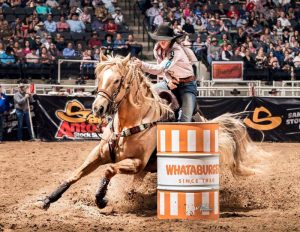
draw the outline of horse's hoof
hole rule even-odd
[[[46,198],[42,200],[42,209],[47,210],[50,206],[51,203],[49,198],[47,196]]]
[[[96,201],[96,206],[97,204],[98,208],[102,209],[106,207],[108,202],[107,199],[103,198],[101,199],[97,199],[96,197],[95,203]]]

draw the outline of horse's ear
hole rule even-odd
[[[130,52],[122,61],[122,63],[124,66],[129,62],[131,57],[130,56]]]
[[[99,56],[100,60],[100,62],[107,61],[108,59],[108,57],[104,55],[102,51],[101,51]]]

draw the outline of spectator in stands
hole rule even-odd
[[[75,52],[75,56],[80,57],[82,57],[84,50],[82,43],[78,42],[77,41]]]
[[[36,50],[37,52],[36,48],[33,47],[30,53],[26,54],[25,58],[26,62],[24,65],[24,72],[25,70],[24,78],[27,79],[31,79],[30,72],[27,70],[31,70],[31,69],[40,71],[41,67],[40,61],[40,57],[37,53]]]
[[[112,14],[112,18],[114,19],[115,24],[116,24],[121,27],[124,25],[124,17],[121,11],[121,8],[120,7],[116,7],[115,9],[115,13]]]
[[[47,0],[46,2],[46,6],[52,9],[59,9],[60,7],[59,3],[55,0]]]
[[[194,27],[195,33],[201,33],[206,32],[206,28],[202,25],[202,23],[201,19],[197,19],[195,25],[194,23]]]
[[[79,20],[86,24],[89,23],[91,23],[91,16],[89,12],[88,7],[84,7],[83,11],[81,12],[79,16]]]
[[[53,64],[53,62],[55,59],[55,57],[52,57],[49,53],[46,47],[42,47],[41,49],[40,56],[42,72],[43,74],[43,70],[47,70],[45,71],[49,74],[49,78],[48,83],[54,83],[54,74],[55,68]]]
[[[105,39],[103,43],[102,48],[104,52],[104,54],[111,54],[111,53],[113,49],[113,47],[114,43],[113,45],[112,35],[108,34],[105,37]]]
[[[194,27],[191,23],[189,19],[187,19],[186,18],[185,23],[182,27],[183,31],[187,32],[185,33],[194,34],[195,32]]]
[[[69,24],[65,21],[65,17],[62,15],[60,18],[59,22],[56,23],[56,26],[57,32],[65,32],[70,30],[70,28]]]
[[[298,52],[298,53],[293,60],[294,66],[298,71],[300,68],[300,52]]]
[[[51,42],[52,44],[52,38],[49,34],[46,38],[46,40],[42,43],[48,50],[50,47]]]
[[[15,41],[14,44],[13,48],[15,57],[17,60],[18,61],[22,61],[23,56],[24,58],[23,51],[23,50],[18,41]]]
[[[95,49],[93,48],[100,47],[102,46],[101,40],[98,38],[98,35],[96,31],[93,31],[92,36],[92,37],[89,41],[89,47]]]
[[[30,138],[31,141],[32,137],[32,134],[30,124],[28,104],[27,101],[30,101],[30,97],[31,97],[29,93],[26,93],[25,85],[23,84],[19,84],[19,86],[18,90],[15,94],[14,97],[14,101],[18,123],[18,127],[17,138],[20,142],[21,141],[23,140],[23,122],[25,119],[26,127],[27,127]]]
[[[49,53],[52,57],[56,58],[61,55],[60,51],[59,51],[54,43],[51,43],[49,49]],[[56,61],[56,59],[54,59],[53,62],[54,64]]]
[[[236,16],[240,17],[240,12],[237,10],[236,9],[234,5],[230,5],[229,11],[227,13],[227,17],[232,18],[234,18],[234,15],[238,15]]]
[[[0,55],[4,53],[5,53],[4,47],[4,43],[0,41]]]
[[[108,33],[112,33],[112,34],[116,33],[116,32],[118,28],[116,24],[115,23],[113,18],[109,18],[108,21],[109,22],[104,25],[104,30]]]
[[[92,25],[92,30],[98,32],[103,31],[104,29],[104,25],[105,25],[103,16],[102,15],[98,15],[96,19],[93,21],[91,27]]]
[[[246,47],[245,56],[243,57],[244,65],[245,69],[254,69],[255,67],[255,61],[253,57],[252,57],[249,49],[247,48]]]
[[[227,13],[227,11],[228,10],[224,9],[224,5],[221,1],[218,5],[218,9],[214,11],[216,12],[214,13],[217,13],[221,16],[219,17],[224,17],[222,18],[226,17]]]
[[[276,57],[272,57],[274,58],[270,61],[271,63],[271,68],[274,72],[274,70],[277,71],[275,70],[280,70],[280,64],[277,58]]]
[[[58,51],[62,53],[65,48],[67,47],[66,43],[64,39],[64,37],[60,37],[58,41],[56,43],[56,47]]]
[[[37,1],[37,5],[35,9],[35,10],[38,15],[47,15],[45,14],[51,13],[51,8],[47,7],[43,2],[43,0],[39,0]]]
[[[45,21],[44,22],[44,26],[47,32],[52,33],[56,32],[56,22],[53,21],[52,14],[48,14],[47,16],[47,20]]]
[[[176,35],[183,34],[184,33],[181,26],[176,19],[172,25],[172,29],[173,27],[174,32]]]
[[[9,37],[10,39],[12,35],[13,37],[13,32],[11,28],[10,28],[8,23],[7,21],[3,21],[2,26],[0,28],[0,39],[1,37],[3,41],[8,40],[9,40]]]
[[[282,41],[285,45],[286,42],[289,42],[290,38],[289,31],[286,27],[283,31],[282,40]]]
[[[283,10],[280,14],[280,18],[279,16],[278,20],[281,21],[281,25],[284,27],[290,27],[291,25],[290,21],[286,18],[286,15],[284,11]]]
[[[230,60],[233,61],[243,61],[243,58],[240,54],[240,47],[237,47],[235,50],[234,55],[230,57]]]
[[[14,55],[14,51],[12,47],[8,46],[7,45],[5,52],[0,55],[0,58],[1,68],[5,68],[14,69],[16,70],[16,75],[19,77],[17,78],[21,78],[21,69],[20,64],[16,62]]]
[[[152,7],[150,8],[146,11],[146,15],[148,18],[148,29],[151,30],[152,30],[153,22],[154,22],[154,18],[158,15],[160,11],[158,7],[158,2],[155,0],[152,3]]]
[[[258,69],[262,69],[266,67],[267,58],[265,54],[264,53],[263,47],[260,47],[258,50],[257,56],[255,57],[256,67]]]
[[[209,21],[209,23],[207,27],[207,31],[209,35],[214,36],[220,33],[220,26],[219,26],[214,18],[211,18]]]
[[[223,50],[221,56],[221,57],[223,61],[227,61],[231,60],[232,55],[233,57],[232,46],[230,44],[224,49]]]
[[[72,14],[72,19],[68,20],[67,19],[67,23],[68,23],[70,27],[70,31],[73,32],[80,33],[84,32],[85,28],[85,26],[83,22],[78,20],[78,14],[76,13],[74,14]]]
[[[29,40],[25,40],[24,45],[22,51],[23,56],[22,54],[23,58],[24,57],[28,54],[31,53],[30,44]]]
[[[76,56],[75,55],[75,51],[73,47],[73,43],[71,42],[69,42],[66,48],[63,49],[63,56],[68,57]]]
[[[94,60],[98,60],[99,62],[100,58],[100,48],[95,48],[93,54],[93,58]]]
[[[155,29],[164,22],[164,18],[163,15],[164,17],[164,12],[162,11],[160,11],[158,15],[155,16],[153,23],[153,25]]]
[[[210,64],[213,62],[211,61],[215,61],[219,60],[220,55],[221,51],[219,46],[217,44],[217,40],[214,36],[211,41],[211,43],[208,47],[208,51],[207,58],[208,63]]]
[[[247,34],[243,29],[244,28],[239,27],[241,28],[238,28],[238,31],[236,39],[237,45],[240,45],[246,42]]]
[[[137,43],[137,42],[134,38],[133,34],[129,34],[127,39],[126,44],[128,47],[128,49],[132,57],[137,57],[140,52],[141,52],[142,48],[142,46]]]
[[[124,39],[123,39],[121,34],[119,33],[117,33],[116,38],[114,42],[114,46],[113,47],[115,54],[120,54],[118,55],[126,56],[128,52],[127,48],[128,48],[126,44]]]
[[[3,123],[4,119],[4,115],[8,113],[10,107],[8,98],[4,92],[1,85],[0,86],[0,145],[3,141],[3,135],[4,127]]]
[[[79,80],[78,79],[76,84],[85,84],[85,80],[89,79],[89,76],[93,73],[94,69],[94,63],[90,63],[82,62],[80,66],[80,70],[81,76]],[[88,49],[89,50],[84,51],[82,56],[82,60],[88,61],[86,60],[92,60],[93,58],[92,54],[92,50]]]

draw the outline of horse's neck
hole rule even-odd
[[[132,86],[127,96],[123,100],[118,110],[116,121],[117,126],[120,132],[125,128],[129,128],[140,125],[144,123],[154,122],[159,120],[159,113],[158,109],[149,103],[150,100],[145,98],[140,91],[147,91],[146,96],[150,98],[152,94],[149,89],[143,90],[138,89]]]

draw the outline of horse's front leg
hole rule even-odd
[[[50,204],[58,200],[62,195],[71,185],[75,183],[83,177],[89,174],[99,167],[99,166],[108,162],[110,160],[106,160],[104,155],[102,155],[102,151],[101,150],[103,143],[101,143],[93,149],[90,153],[85,161],[72,175],[72,176],[62,183],[59,187],[43,200],[43,203],[42,208],[47,210],[50,206]]]
[[[104,198],[106,194],[108,185],[112,177],[117,174],[136,174],[140,172],[143,168],[144,167],[143,163],[140,159],[134,158],[128,158],[114,164],[110,164],[105,171],[104,177],[100,180],[100,185],[97,192],[96,193],[96,203],[99,208],[103,208],[106,206],[107,202]]]

